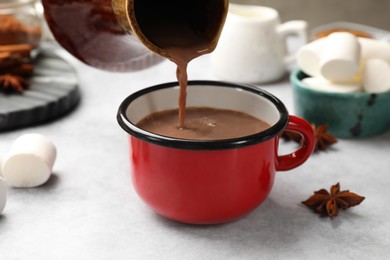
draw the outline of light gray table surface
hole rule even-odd
[[[119,105],[125,97],[135,91],[153,85],[175,80],[175,65],[168,60],[145,70],[123,74],[106,72],[89,67],[69,57],[78,74],[82,100],[76,110],[64,117],[46,124],[0,133],[0,154],[5,154],[19,135],[34,132],[44,134],[55,143],[58,153],[51,179],[41,187],[30,189],[7,188],[8,198],[4,212],[0,217],[0,259],[221,259],[388,259],[390,252],[390,133],[371,138],[350,140],[342,138],[330,151],[313,154],[305,164],[288,172],[278,172],[272,192],[266,201],[250,214],[234,222],[219,225],[201,226],[182,224],[165,219],[152,212],[139,198],[132,187],[129,170],[127,135],[117,124],[116,113]],[[366,197],[361,205],[341,212],[336,219],[321,218],[300,203],[319,189],[328,188],[337,182],[341,183],[341,189],[348,189]],[[292,89],[287,76],[280,81],[270,84],[258,85],[276,96],[284,102],[291,114],[294,114]],[[189,66],[189,79],[218,80],[210,70],[210,56],[206,55],[191,62]]]

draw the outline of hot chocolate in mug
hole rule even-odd
[[[187,107],[209,107],[239,111],[268,122],[270,128],[245,136],[219,140],[199,140],[170,137],[149,132],[137,126],[138,122],[152,113],[176,108],[179,89],[178,82],[162,84],[143,89],[128,96],[121,104],[118,110],[117,118],[120,125],[129,135],[129,139],[132,183],[136,191],[143,201],[161,216],[180,222],[196,224],[211,224],[228,222],[244,216],[256,208],[266,199],[272,188],[276,171],[284,171],[292,169],[304,163],[312,153],[315,145],[315,139],[310,124],[303,119],[290,115],[282,102],[274,96],[263,90],[250,86],[214,81],[189,81]],[[291,154],[278,155],[279,136],[285,130],[297,132],[304,136],[304,144]]]
[[[219,41],[218,45],[211,55],[211,59],[212,69],[217,76],[222,79],[239,83],[258,83],[274,81],[279,79],[286,73],[288,66],[294,59],[294,54],[287,51],[286,42],[287,37],[293,35],[297,36],[300,43],[304,44],[308,41],[307,30],[307,22],[299,20],[289,21],[281,24],[278,11],[268,7],[253,5],[243,5],[230,3],[227,16]]]

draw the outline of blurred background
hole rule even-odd
[[[306,20],[311,28],[333,22],[340,21],[344,21],[362,24],[371,26],[386,30],[390,30],[390,0],[229,0],[233,3],[252,4],[267,6],[277,9],[279,11],[282,21],[297,19]]]

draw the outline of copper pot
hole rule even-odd
[[[56,40],[75,57],[87,64],[102,69],[112,71],[132,71],[142,69],[157,63],[165,58],[172,59],[172,49],[191,50],[200,40],[202,48],[195,50],[201,54],[213,51],[216,46],[227,13],[228,0],[196,0],[192,1],[172,0],[163,1],[159,0],[42,0],[46,20]]]

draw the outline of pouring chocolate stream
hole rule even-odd
[[[180,85],[179,108],[179,127],[184,127],[186,101],[187,65],[193,59],[201,55],[212,52],[216,46],[225,21],[229,0],[193,0],[189,1],[175,0],[97,0],[93,1],[75,0],[42,0],[45,12],[45,17],[54,36],[61,45],[77,58],[87,64],[101,69],[113,71],[132,71],[138,69],[131,66],[133,60],[141,59],[145,53],[144,47],[161,56],[169,59],[177,65],[176,75]]]

